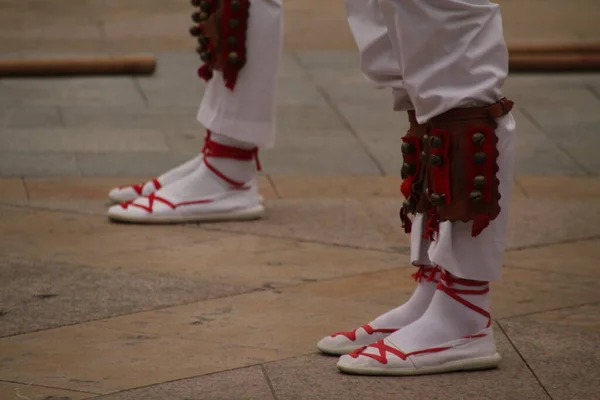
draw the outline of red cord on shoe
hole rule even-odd
[[[138,195],[142,195],[143,189],[147,182],[143,182],[145,183],[128,185],[119,186],[118,188],[121,189],[132,188]],[[159,190],[162,186],[156,177],[150,181],[155,186],[155,190]]]
[[[439,282],[436,276],[440,269],[440,268],[436,266],[420,265],[418,271],[411,275],[411,276],[417,283],[421,283],[424,278],[426,282]]]
[[[211,140],[211,131],[208,129],[202,153],[204,154],[204,162],[207,168],[221,179],[230,184],[237,187],[245,187],[246,182],[242,182],[236,181],[227,176],[211,164],[209,163],[208,159],[209,157],[220,158],[228,158],[243,161],[247,161],[254,160],[258,171],[262,170],[258,155],[258,148],[256,147],[252,149],[242,149],[217,143]]]
[[[489,312],[475,305],[459,296],[460,294],[471,295],[481,295],[489,292],[489,283],[484,281],[477,281],[459,278],[454,276],[445,270],[442,270],[440,280],[438,284],[437,289],[442,291],[455,300],[474,311],[488,318],[487,328],[491,327],[491,316]],[[474,287],[485,287],[482,289],[457,289],[450,287],[456,283],[465,286]]]
[[[460,294],[471,295],[479,295],[489,293],[489,282],[469,280],[456,277],[437,266],[441,272],[437,288],[445,293],[455,300],[474,311],[488,318],[487,328],[491,327],[491,314],[459,296]],[[416,351],[409,353],[405,353],[397,349],[386,344],[383,339],[373,344],[359,348],[348,355],[355,359],[361,356],[369,357],[383,364],[387,364],[387,353],[391,353],[404,360],[412,355],[440,352],[450,349],[452,347],[434,347]],[[463,337],[463,339],[473,339],[485,337],[487,333],[479,333]],[[458,289],[450,287],[455,284],[472,287],[474,289]],[[369,347],[378,350],[378,354],[364,353]],[[413,275],[422,278],[425,272],[420,271],[426,266],[421,266],[420,270]],[[474,288],[486,286],[480,290]],[[434,272],[430,277],[436,274]]]
[[[343,332],[338,332],[331,335],[331,337],[335,337],[341,335],[347,337],[349,340],[354,341],[356,340],[356,336],[357,330],[361,328],[366,331],[368,335],[372,335],[374,333],[392,333],[398,330],[396,329],[375,329],[367,324],[362,326],[351,331]]]

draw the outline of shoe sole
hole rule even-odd
[[[244,221],[260,219],[264,216],[265,208],[261,205],[251,207],[234,211],[198,215],[176,216],[160,217],[138,216],[128,216],[116,214],[107,216],[112,222],[143,224],[173,224],[182,223],[205,222]]]
[[[108,206],[116,205],[137,199],[139,196],[133,197],[135,198],[130,198],[125,200],[121,199],[117,199],[109,196],[108,199],[108,203],[107,201]],[[260,204],[264,204],[264,198],[261,196],[259,196],[259,202]]]
[[[426,367],[418,369],[401,369],[379,368],[360,368],[348,367],[338,364],[337,367],[340,371],[347,374],[358,375],[398,376],[408,376],[445,373],[454,372],[492,369],[498,367],[501,361],[501,356],[497,353],[491,356],[453,362],[438,366]]]

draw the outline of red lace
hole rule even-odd
[[[417,283],[421,283],[424,278],[426,282],[438,282],[437,275],[441,269],[437,266],[420,265],[418,271],[411,275],[411,276]]]
[[[148,205],[146,205],[135,203],[135,200],[131,200],[120,204],[123,209],[127,209],[131,206],[143,209],[144,210],[149,213],[153,213],[153,207],[155,202],[159,202],[164,204],[168,206],[172,209],[175,209],[181,206],[191,205],[198,204],[204,204],[213,202],[213,199],[203,199],[194,201],[190,201],[178,203],[173,203],[163,198],[158,196],[154,193],[153,193],[146,197],[148,200]]]
[[[151,182],[155,187],[155,190],[159,190],[162,186],[156,177],[150,181],[139,184],[135,184],[129,185],[119,186],[119,190],[120,189],[132,188],[138,195],[142,195],[143,189],[147,183]]]
[[[441,273],[437,288],[445,293],[455,300],[476,312],[488,318],[487,329],[491,326],[491,314],[461,297],[460,294],[467,295],[481,295],[489,292],[489,286],[488,282],[482,281],[476,281],[459,278],[452,275],[446,271],[440,268]],[[359,348],[348,355],[355,359],[361,356],[369,357],[376,360],[382,364],[388,364],[387,353],[395,355],[403,360],[412,355],[440,352],[448,349],[451,347],[434,347],[416,351],[409,353],[405,353],[385,343],[385,340],[381,340],[373,344]],[[480,333],[472,335],[466,336],[463,339],[472,339],[485,337],[487,333]],[[453,284],[457,284],[474,288],[472,289],[460,289],[452,288]],[[420,271],[426,267],[423,265],[418,272],[413,275],[423,279],[425,273]],[[378,350],[378,354],[364,353],[367,348],[372,348]],[[432,273],[429,277],[436,274]]]
[[[367,324],[362,326],[351,331],[343,332],[338,332],[331,335],[331,337],[334,337],[342,335],[352,341],[356,341],[356,336],[357,330],[361,328],[366,331],[368,335],[372,335],[374,333],[392,333],[398,330],[396,329],[375,329]]]
[[[383,364],[387,364],[387,353],[391,353],[405,361],[410,356],[419,354],[440,352],[448,349],[451,347],[439,347],[420,350],[409,353],[405,353],[397,349],[386,344],[384,339],[370,345],[359,348],[348,354],[353,358],[357,358],[360,356],[364,356],[372,358]],[[372,354],[363,352],[368,348],[373,348],[378,350],[379,354]]]
[[[208,169],[220,178],[232,185],[238,187],[243,187],[247,183],[236,181],[227,176],[211,164],[209,163],[208,159],[209,157],[218,158],[227,158],[244,161],[254,160],[258,171],[261,171],[261,165],[258,156],[258,148],[256,147],[252,149],[241,149],[221,144],[211,140],[211,136],[212,132],[209,130],[207,134],[202,152],[204,155],[204,162]]]
[[[488,282],[469,280],[456,277],[444,270],[442,270],[439,283],[438,284],[437,289],[442,291],[455,300],[474,311],[488,318],[487,328],[491,327],[491,316],[489,312],[475,305],[459,296],[460,294],[467,295],[482,295],[487,293],[490,291]],[[473,289],[457,289],[450,287],[455,284],[459,284],[465,286],[472,287]],[[481,289],[475,289],[477,287],[484,287]]]

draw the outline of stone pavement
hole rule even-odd
[[[203,133],[193,117],[205,86],[193,77],[198,59],[186,49],[191,39],[172,33],[181,16],[189,14],[187,2],[81,0],[0,2],[0,49],[5,57],[91,52],[108,53],[141,50],[159,52],[158,70],[154,76],[0,80],[0,399],[206,400],[503,399],[600,400],[600,273],[596,263],[600,252],[600,112],[600,74],[511,75],[504,91],[517,102],[518,156],[503,282],[493,285],[494,328],[504,361],[499,370],[401,379],[350,377],[335,372],[335,359],[317,354],[314,343],[325,334],[359,325],[407,299],[413,287],[408,264],[408,241],[399,228],[399,138],[407,128],[403,116],[391,111],[389,93],[373,90],[362,80],[342,16],[341,2],[322,2],[324,12],[315,16],[316,0],[286,0],[288,29],[280,80],[278,144],[262,156],[264,170],[258,182],[269,209],[266,219],[254,222],[150,227],[111,224],[104,218],[106,193],[111,186],[151,177],[199,152]],[[536,25],[523,10],[533,10],[536,0],[502,0],[509,38],[573,38],[600,39],[590,13],[580,11],[596,3],[546,1]],[[329,26],[328,36],[314,34]]]

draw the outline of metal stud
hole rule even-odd
[[[412,197],[409,197],[403,202],[402,207],[404,209],[408,212],[411,213],[415,211],[416,209],[416,203]]]
[[[210,52],[205,52],[207,51],[203,52],[200,55],[201,60],[205,62],[206,63],[210,62],[211,58],[211,56]]]
[[[227,39],[229,46],[233,47],[237,46],[238,41],[237,37],[233,36],[231,36]]]
[[[484,164],[487,160],[487,154],[483,152],[476,152],[473,156],[473,162],[479,165]]]
[[[195,26],[190,27],[189,32],[192,36],[196,37],[200,36],[201,32],[200,28],[198,26],[194,25]]]
[[[239,56],[237,52],[230,52],[228,55],[228,62],[235,65],[236,64],[238,64],[240,60],[239,61]]]
[[[403,142],[403,143],[401,146],[401,150],[403,154],[411,154],[415,151],[415,147],[412,143],[408,142]]]
[[[239,25],[239,21],[236,19],[230,19],[228,23],[230,28],[234,29],[238,27]]]
[[[437,193],[433,193],[429,198],[430,202],[434,205],[438,205],[442,204],[445,197],[445,195],[443,194]]]
[[[486,186],[486,179],[485,177],[481,175],[476,175],[473,180],[473,184],[476,188],[480,189]]]
[[[201,0],[191,0],[191,3],[193,7],[199,7],[201,3]]]
[[[433,154],[434,155],[430,155],[430,164],[434,166],[440,166],[443,164],[443,160],[442,156]]]
[[[429,143],[432,148],[438,148],[442,147],[443,143],[442,137],[434,136],[432,138],[431,136]]]
[[[211,5],[208,1],[200,1],[200,7],[202,10],[207,12],[210,11]]]
[[[203,35],[199,35],[201,36],[198,36],[198,43],[202,46],[206,47],[208,45],[209,41],[209,37]]]
[[[200,12],[196,12],[192,13],[192,20],[197,23],[200,23],[202,20],[200,14]]]
[[[238,0],[232,0],[231,3],[231,8],[234,10],[239,10],[241,7],[241,2]]]
[[[429,136],[430,135],[427,134],[423,135],[421,139],[422,141],[423,146],[424,146],[428,143],[429,137]]]
[[[481,191],[477,190],[473,191],[469,194],[469,200],[472,202],[477,203],[482,201],[483,199],[483,195]]]
[[[422,151],[421,154],[421,160],[422,162],[426,162],[428,156],[426,151]]]
[[[405,179],[416,172],[416,168],[414,164],[409,163],[405,163],[402,165],[401,172],[402,179]]]
[[[472,143],[475,145],[482,145],[485,141],[486,138],[484,134],[480,132],[477,132],[472,135]]]

